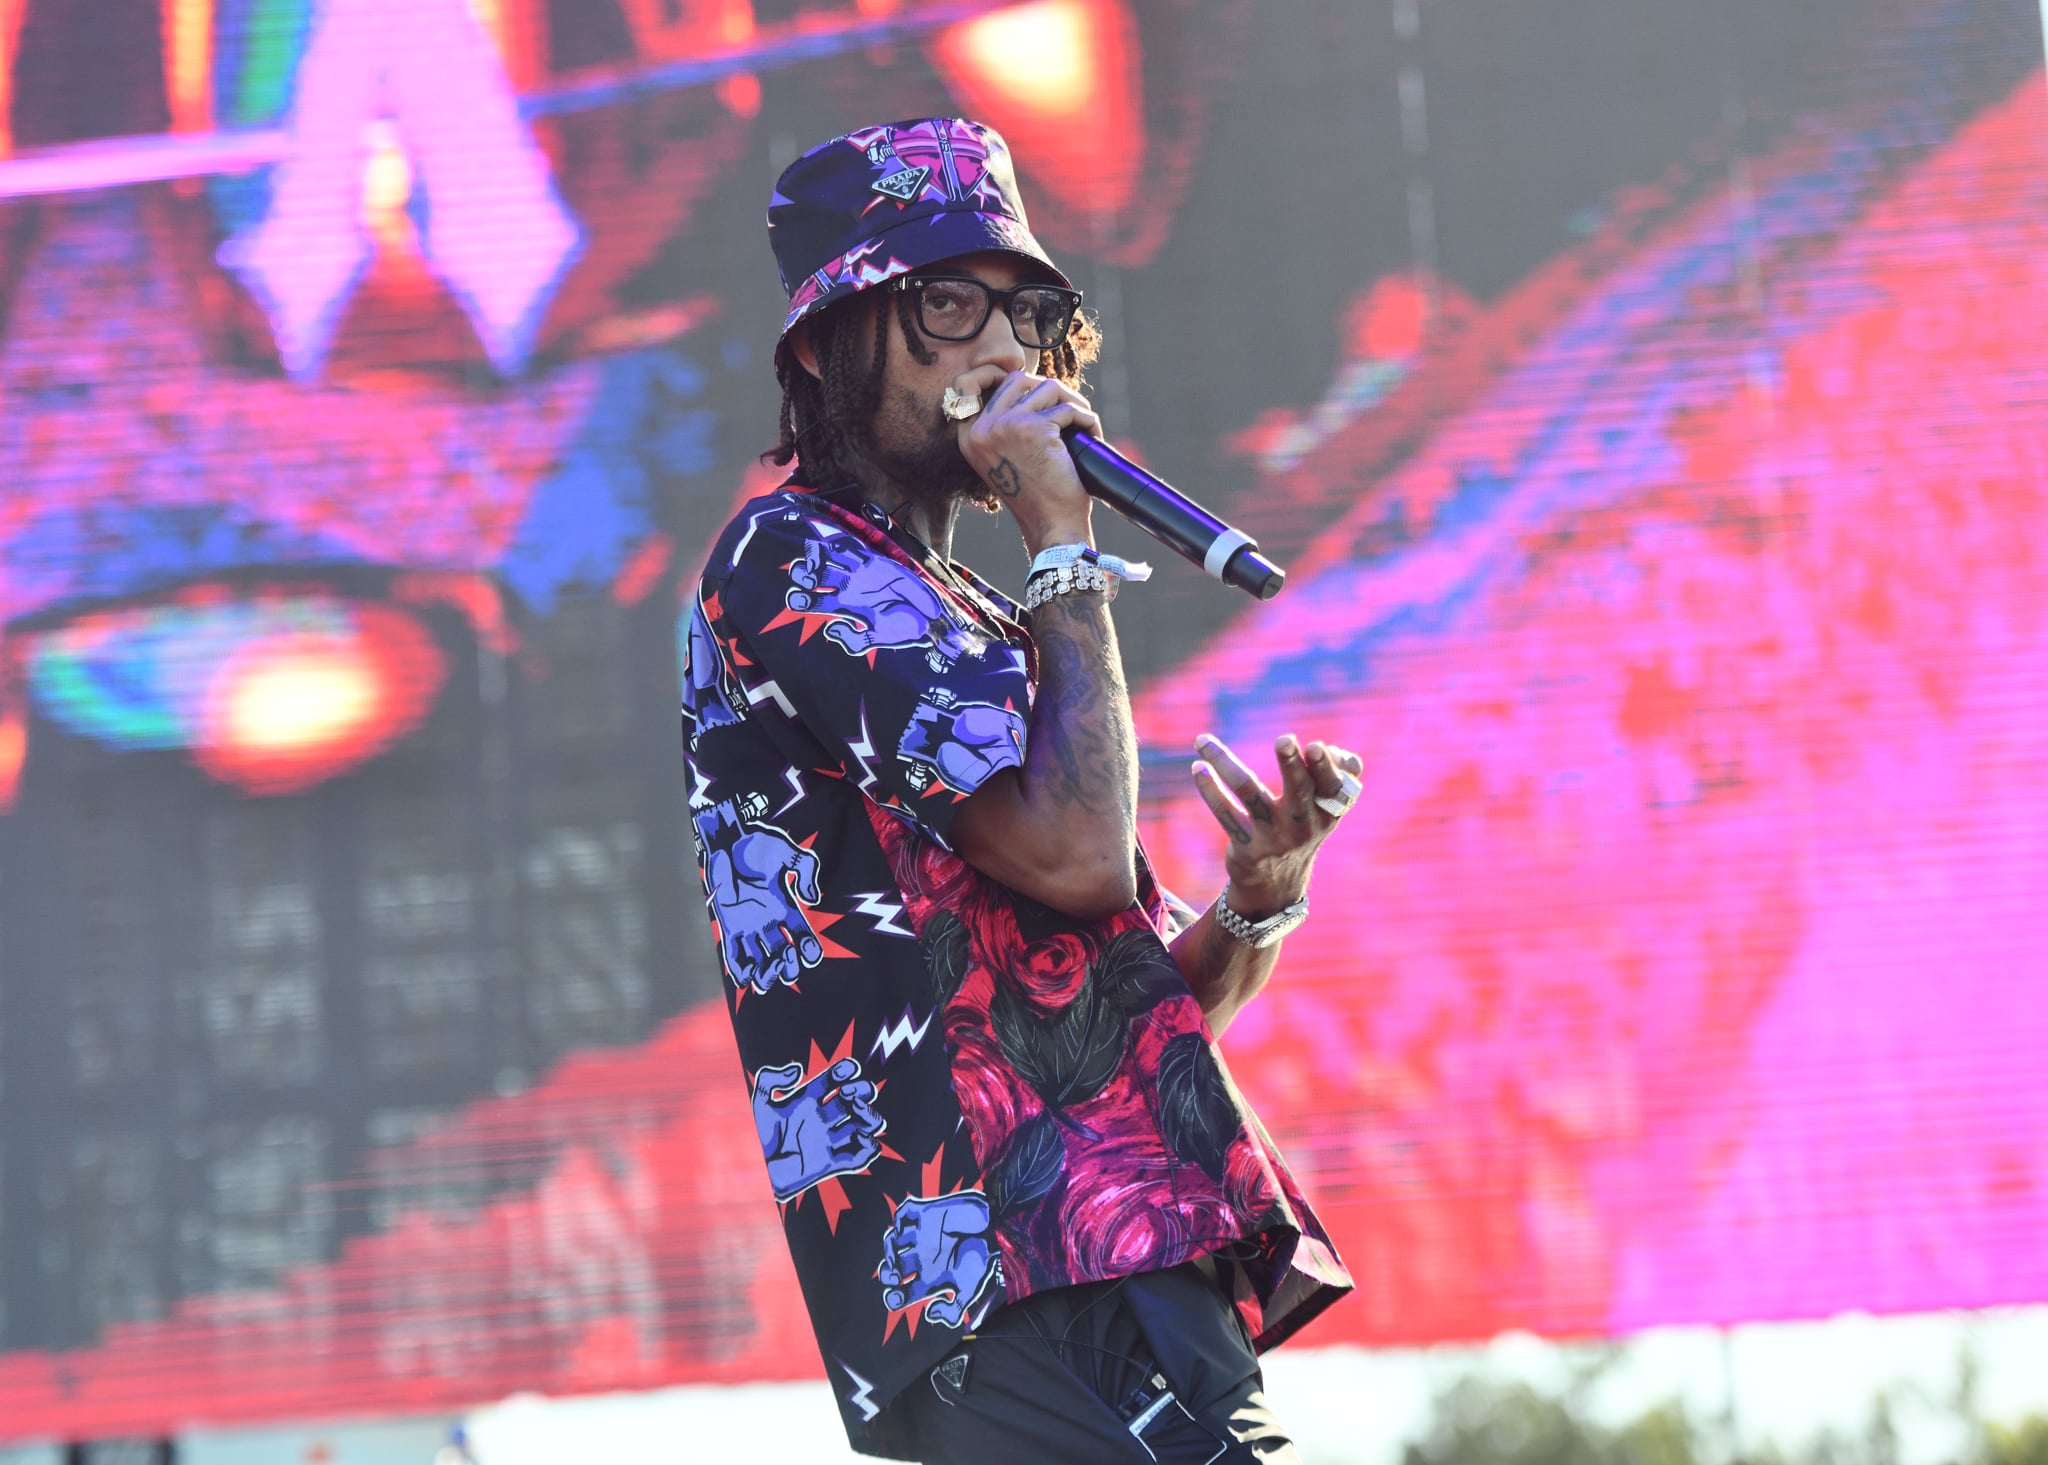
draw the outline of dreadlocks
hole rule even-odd
[[[808,323],[820,373],[814,378],[789,349],[778,349],[775,370],[782,390],[777,443],[763,458],[781,467],[796,462],[795,481],[807,487],[827,488],[855,480],[853,461],[872,447],[872,425],[881,403],[892,319],[910,355],[923,365],[937,359],[922,339],[911,293],[891,289],[866,291],[827,309]],[[1098,356],[1102,340],[1092,320],[1077,312],[1066,340],[1055,350],[1040,352],[1037,373],[1078,388],[1084,369]]]

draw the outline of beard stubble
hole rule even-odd
[[[956,428],[935,405],[924,402],[909,387],[891,387],[876,421],[873,450],[877,463],[921,510],[939,515],[961,500],[992,514],[1000,511],[1000,498],[966,460],[959,447]]]

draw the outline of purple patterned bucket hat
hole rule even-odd
[[[779,178],[768,212],[770,241],[791,307],[782,333],[809,315],[869,287],[946,258],[991,249],[1019,254],[1045,268],[1061,286],[1071,284],[1030,233],[1006,142],[991,128],[965,119],[930,118],[887,124],[854,131],[814,148],[792,163]]]

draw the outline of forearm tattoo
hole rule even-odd
[[[1060,803],[1135,818],[1134,729],[1106,601],[1099,594],[1085,592],[1054,597],[1033,613],[1032,627],[1039,654],[1040,689],[1032,720],[1030,770]]]

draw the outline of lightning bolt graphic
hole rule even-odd
[[[793,705],[775,680],[769,680],[757,688],[748,689],[747,694],[750,705],[758,706],[761,702],[772,700],[785,716],[793,720],[798,716]]]
[[[705,808],[712,802],[709,795],[713,780],[696,767],[690,766],[694,783],[688,797],[690,808]]]
[[[870,1397],[873,1384],[843,1362],[839,1362],[839,1366],[858,1387],[846,1397],[849,1403],[862,1411],[864,1420],[872,1421],[880,1411],[879,1406],[873,1403]]]
[[[850,742],[849,749],[860,766],[862,777],[859,787],[864,793],[876,784],[878,776],[866,760],[876,755],[865,716],[864,702],[860,711],[860,739]]]
[[[893,1056],[899,1047],[906,1047],[914,1053],[926,1035],[937,1009],[928,1012],[922,1022],[912,1025],[910,1005],[906,1005],[897,1023],[884,1025],[870,1051],[870,1058],[880,1055],[885,1061]]]
[[[877,932],[915,939],[915,932],[896,923],[896,918],[903,914],[903,904],[884,899],[885,892],[854,893],[857,903],[852,913],[864,914],[875,918],[873,929]]]
[[[796,804],[801,803],[806,796],[799,771],[796,767],[792,766],[785,769],[784,780],[793,792],[791,798],[773,812],[770,817],[778,817]]]
[[[748,527],[733,549],[729,563],[731,567],[737,568],[762,520],[782,508],[781,504],[772,504],[767,508],[754,514],[748,521]]]

